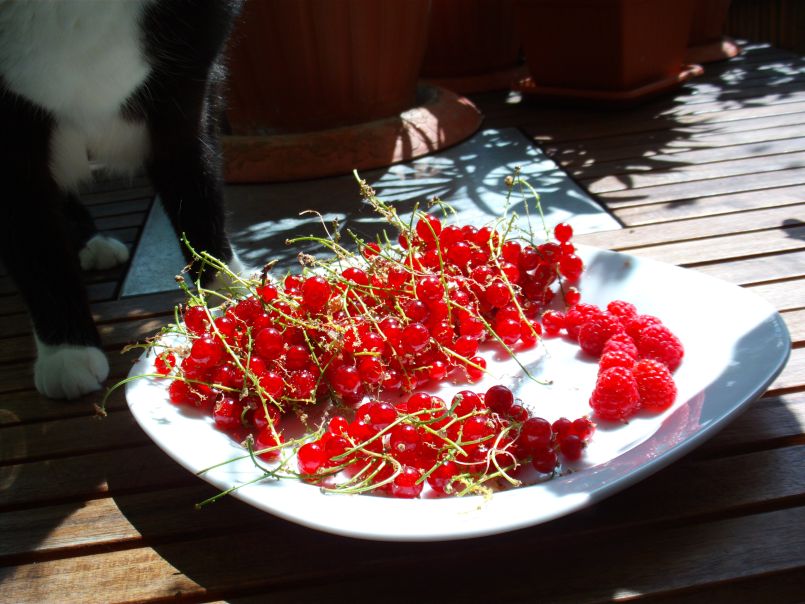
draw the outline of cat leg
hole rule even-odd
[[[81,277],[79,261],[66,224],[64,193],[53,178],[50,165],[50,140],[56,124],[50,116],[22,98],[7,92],[0,96],[0,129],[4,134],[0,146],[0,180],[4,185],[3,207],[4,219],[0,221],[0,257],[27,305],[33,325],[38,352],[34,370],[36,387],[42,394],[54,398],[75,398],[100,388],[109,371],[108,363],[100,347],[100,338],[92,318]]]
[[[105,270],[126,263],[129,259],[129,251],[126,245],[114,238],[100,234],[89,211],[80,201],[76,195],[69,193],[65,205],[65,213],[69,221],[74,248],[79,250],[78,254],[82,270]]]

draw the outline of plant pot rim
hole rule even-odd
[[[565,100],[587,104],[600,103],[611,106],[630,105],[669,91],[693,77],[698,76],[704,73],[703,68],[697,64],[684,65],[679,73],[650,83],[626,90],[613,90],[566,88],[537,85],[530,76],[517,81],[514,88],[525,96],[533,99],[556,100]]]
[[[421,85],[417,96],[422,99],[422,104],[385,119],[317,131],[261,135],[228,135],[221,138],[224,160],[224,176],[227,183],[284,182],[347,174],[356,169],[361,170],[379,168],[434,153],[463,141],[477,131],[482,121],[482,114],[470,100],[438,86]]]

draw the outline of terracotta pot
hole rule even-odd
[[[358,123],[398,114],[414,105],[417,80],[425,49],[430,0],[253,0],[246,4],[243,17],[233,38],[230,65],[229,120],[235,134],[307,131]]]
[[[532,81],[524,90],[533,94],[595,100],[635,101],[675,86],[685,77],[702,71],[685,69],[684,62],[693,8],[692,0],[518,0],[517,19]]]
[[[730,39],[723,35],[729,11],[731,0],[697,0],[693,15],[686,60],[690,62],[703,63],[727,59],[735,56],[740,53],[740,48]]]
[[[483,74],[513,67],[518,63],[520,44],[514,21],[515,0],[432,0],[427,46],[421,74],[426,77],[451,77]]]

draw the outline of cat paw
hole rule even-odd
[[[243,289],[242,285],[230,275],[220,270],[208,285],[208,288],[217,291],[233,290],[237,291]],[[236,275],[247,279],[259,272],[257,269],[244,264],[236,252],[233,249],[233,254],[227,265],[230,271]]]
[[[79,258],[82,270],[102,270],[111,268],[127,262],[129,258],[129,251],[125,244],[113,238],[101,235],[96,235],[91,238],[79,252]]]
[[[68,345],[59,345],[53,346],[37,342],[38,356],[34,368],[35,386],[40,393],[50,398],[59,399],[74,399],[86,394],[100,389],[109,372],[108,362],[103,352],[95,347]]]

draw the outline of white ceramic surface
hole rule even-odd
[[[692,271],[609,251],[581,249],[587,268],[580,284],[584,301],[604,305],[615,298],[633,302],[641,313],[656,315],[678,335],[686,349],[685,359],[675,375],[680,395],[672,408],[659,415],[640,414],[625,425],[605,425],[601,423],[575,472],[540,484],[495,493],[491,498],[472,497],[401,500],[375,496],[323,494],[317,487],[293,481],[264,482],[239,488],[234,496],[269,513],[306,526],[341,535],[378,540],[420,541],[461,539],[507,531],[545,522],[592,504],[648,476],[682,456],[714,434],[766,389],[784,366],[790,352],[790,338],[781,317],[767,302],[737,287]],[[552,420],[562,416],[573,418],[589,413],[588,399],[596,377],[597,363],[562,338],[545,339],[545,347],[520,356],[536,375],[553,381],[548,387],[524,378],[518,364],[508,359],[489,364],[494,375],[469,388],[482,391],[495,382],[510,385],[536,415]],[[212,426],[212,421],[168,403],[166,380],[139,379],[127,384],[127,400],[134,417],[153,440],[174,459],[193,473],[243,454],[242,448]],[[222,490],[257,476],[250,459],[217,467],[202,477]],[[132,369],[131,376],[149,372],[152,358],[142,358]],[[439,392],[445,397],[467,385],[443,387]]]

